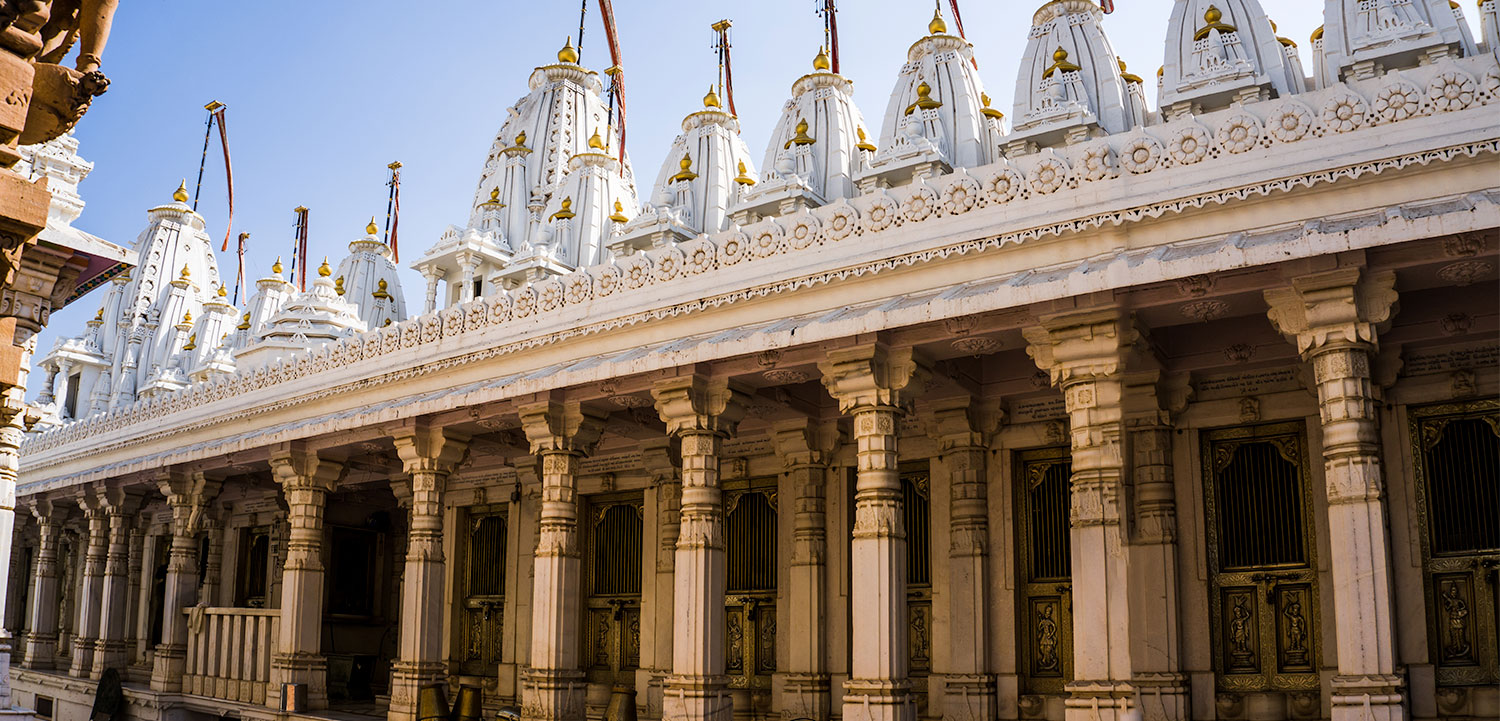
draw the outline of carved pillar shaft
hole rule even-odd
[[[15,385],[8,392],[9,398],[0,398],[0,467],[0,567],[8,571],[14,566],[16,492],[19,464],[19,447],[23,433],[19,399],[24,395],[24,389]],[[0,708],[11,708],[10,667],[13,647],[11,632],[19,626],[12,620],[20,617],[9,605],[17,588],[7,575],[0,583]],[[25,374],[25,368],[29,366],[29,349],[23,350],[21,375]],[[28,349],[34,344],[32,339],[22,349]],[[26,582],[23,575],[16,584]]]
[[[1377,326],[1389,320],[1397,300],[1392,272],[1366,274],[1356,267],[1296,278],[1289,288],[1266,291],[1269,318],[1279,331],[1296,343],[1304,359],[1312,365],[1319,399],[1332,574],[1338,674],[1331,681],[1332,718],[1336,721],[1398,721],[1407,717],[1401,691],[1404,679],[1396,664],[1391,564],[1378,433],[1377,400],[1370,373],[1370,357],[1376,346]]]
[[[643,716],[650,718],[661,715],[664,683],[671,672],[674,618],[674,591],[675,549],[680,532],[681,483],[679,473],[680,454],[668,437],[646,439],[640,445],[644,469],[651,475],[655,488],[655,524],[657,541],[654,570],[644,588],[641,633],[641,667],[652,669],[645,695],[637,705],[644,709]]]
[[[33,571],[31,598],[31,615],[23,665],[27,669],[51,669],[54,663],[58,634],[59,568],[59,550],[62,528],[62,514],[49,499],[31,500],[31,511],[38,524],[38,542]]]
[[[437,299],[438,284],[440,276],[430,273],[424,274],[426,282],[424,313],[431,313],[436,309]]]
[[[955,717],[972,708],[979,718],[990,718],[995,710],[994,679],[989,654],[989,555],[988,502],[986,468],[987,448],[969,445],[957,445],[943,453],[942,461],[948,473],[950,505],[948,596],[951,628],[958,631],[950,635],[949,670],[946,676],[945,708]]]
[[[100,499],[105,505],[109,528],[108,542],[101,596],[103,606],[101,614],[99,636],[95,646],[90,676],[98,679],[106,668],[123,668],[128,662],[128,650],[126,642],[128,620],[131,531],[135,510],[138,505],[137,498],[126,496],[117,489],[108,489],[100,492]]]
[[[446,665],[443,655],[443,619],[447,608],[445,574],[444,529],[444,497],[447,479],[465,452],[468,438],[423,424],[415,424],[392,435],[410,486],[401,493],[409,505],[408,544],[401,580],[401,617],[398,658],[393,665],[391,704],[387,715],[393,721],[410,721],[416,717],[417,690],[423,685],[445,681]]]
[[[540,453],[541,498],[537,544],[534,557],[534,578],[532,611],[531,682],[534,688],[534,702],[528,705],[528,718],[561,720],[582,711],[584,686],[579,661],[581,562],[579,547],[575,472],[578,456],[570,450],[547,450]]]
[[[139,592],[144,564],[145,540],[144,519],[137,523],[131,518],[133,527],[130,533],[127,568],[125,624],[125,651],[129,664],[133,665],[141,661],[140,650],[137,645],[140,637],[139,628],[139,620],[142,615]]]
[[[727,579],[722,492],[719,483],[720,441],[732,432],[743,413],[744,392],[723,381],[694,375],[661,382],[653,390],[658,413],[681,444],[681,522],[674,563],[674,614],[672,674],[664,691],[664,718],[670,720],[727,721],[734,710],[727,690],[726,661],[725,596]]]
[[[207,536],[207,557],[204,561],[199,598],[208,606],[218,606],[222,576],[222,570],[224,527],[218,520],[205,521],[204,529]]]
[[[1039,366],[1063,392],[1071,430],[1070,528],[1074,680],[1067,683],[1066,715],[1069,721],[1113,721],[1133,706],[1128,565],[1126,559],[1127,541],[1120,505],[1126,475],[1122,406],[1124,354],[1138,336],[1130,322],[1111,309],[1044,318],[1041,325],[1022,331],[1030,344],[1028,351]]]
[[[141,549],[141,559],[142,569],[138,577],[139,583],[135,587],[136,604],[135,639],[135,662],[143,666],[154,666],[151,642],[153,617],[151,600],[155,569],[161,564],[158,555],[158,543],[159,535],[153,534],[144,537]]]
[[[93,489],[80,491],[80,506],[84,509],[88,531],[81,586],[81,595],[77,608],[77,622],[72,642],[72,654],[69,674],[76,677],[88,677],[93,667],[93,655],[99,636],[103,606],[103,582],[109,542],[109,520]]]
[[[828,670],[826,492],[829,457],[838,444],[837,425],[795,420],[777,423],[774,436],[778,454],[784,461],[783,483],[793,501],[792,548],[788,576],[790,635],[782,710],[791,716],[821,721],[830,717],[832,703]]]
[[[294,447],[281,447],[272,452],[271,467],[286,504],[290,528],[286,557],[283,563],[278,646],[272,661],[271,677],[273,688],[267,699],[274,704],[281,703],[284,683],[305,684],[307,707],[313,709],[326,707],[326,660],[321,653],[321,627],[324,603],[324,570],[322,561],[323,523],[327,497],[333,489],[341,471],[338,464],[318,457],[317,453]]]
[[[198,585],[196,525],[207,501],[217,490],[217,485],[198,472],[190,476],[176,471],[170,471],[158,482],[171,513],[171,539],[168,554],[165,583],[161,640],[155,651],[151,684],[153,691],[180,691],[185,665],[188,630],[184,609],[195,605]]]

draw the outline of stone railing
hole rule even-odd
[[[261,705],[266,703],[271,661],[278,632],[280,611],[273,609],[259,609],[216,607],[185,608],[189,631],[183,689],[185,693],[225,700]]]
[[[314,374],[420,347],[432,349],[484,335],[514,350],[548,342],[524,337],[539,324],[562,318],[594,332],[925,261],[1104,227],[1411,166],[1500,150],[1500,135],[1491,106],[1500,103],[1500,65],[1486,53],[1388,72],[1380,76],[1211,112],[1181,117],[1061,147],[1053,147],[847,199],[587,267],[280,358],[266,367],[246,368],[35,435],[23,447],[23,457],[136,426],[160,426],[160,418]],[[972,213],[983,217],[983,232],[975,237],[902,253],[927,226]],[[643,312],[676,284],[692,283],[714,273],[733,291]],[[1460,124],[1457,118],[1476,118],[1467,127],[1488,122],[1482,137],[1444,146],[1444,132]],[[830,269],[814,273],[789,255],[824,253]],[[773,284],[750,270],[761,266],[787,270],[787,277]],[[1395,156],[1386,148],[1426,146],[1422,151]],[[934,226],[929,233],[941,241],[950,229]],[[763,281],[745,288],[738,279]]]

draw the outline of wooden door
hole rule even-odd
[[[503,641],[508,533],[508,508],[505,503],[470,507],[467,512],[461,540],[459,571],[456,575],[460,613],[458,654],[460,670],[462,674],[489,676],[497,672]]]

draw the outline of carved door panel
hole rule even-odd
[[[1443,686],[1500,684],[1500,653],[1496,640],[1500,635],[1500,524],[1500,415],[1500,401],[1487,400],[1414,409],[1411,421],[1423,542],[1430,643],[1437,668],[1437,681]]]
[[[589,543],[585,571],[590,592],[585,604],[585,631],[583,660],[589,681],[602,684],[633,683],[633,673],[640,665],[641,585],[641,561],[643,522],[643,501],[640,493],[633,495],[594,500],[590,503],[587,528]]]
[[[726,672],[730,678],[730,686],[737,688],[769,689],[776,669],[777,511],[777,494],[774,478],[755,481],[725,484],[725,516],[727,563],[726,630]]]
[[[906,591],[907,601],[909,673],[920,712],[927,708],[927,678],[932,671],[934,651],[932,645],[933,611],[932,606],[930,520],[930,472],[926,462],[904,469],[901,474],[903,523],[906,533]]]
[[[1030,449],[1019,454],[1016,488],[1018,573],[1020,597],[1018,607],[1018,633],[1024,693],[1032,694],[1060,694],[1073,675],[1070,508],[1071,496],[1071,458],[1069,448]]]
[[[1226,691],[1305,691],[1318,689],[1317,662],[1319,627],[1311,499],[1306,485],[1307,454],[1300,423],[1281,424],[1225,429],[1204,433],[1204,469],[1211,596],[1212,642],[1219,688]]]
[[[505,504],[471,507],[468,512],[462,546],[459,601],[461,621],[458,625],[460,666],[461,673],[469,675],[491,675],[496,673],[501,657],[503,638],[506,558],[508,535],[508,510]]]

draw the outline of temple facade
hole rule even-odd
[[[740,720],[1381,721],[1500,718],[1500,59],[1495,0],[1480,2],[1482,38],[1446,0],[1327,0],[1307,70],[1257,0],[1175,0],[1153,106],[1108,42],[1101,8],[1087,0],[1053,0],[1035,11],[1008,114],[992,106],[968,45],[939,14],[914,36],[879,128],[869,125],[823,52],[797,80],[758,168],[733,116],[711,89],[642,193],[610,119],[603,83],[569,45],[533,73],[487,155],[469,215],[411,264],[427,279],[423,311],[409,318],[394,266],[373,225],[305,288],[274,267],[243,308],[227,303],[203,220],[178,198],[149,211],[136,270],[113,280],[97,319],[41,358],[42,416],[23,445],[3,625],[14,636],[16,701],[55,721],[89,719],[96,678],[118,669],[131,720],[435,719],[432,688],[461,701],[457,718]]]

